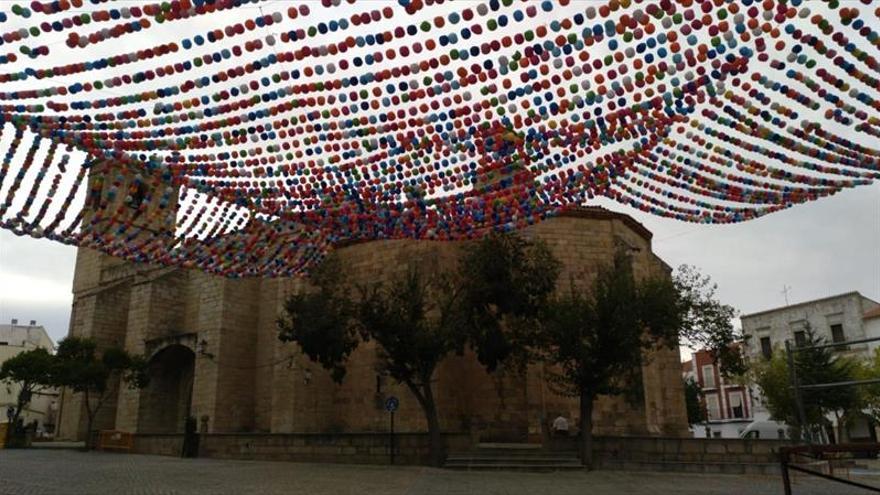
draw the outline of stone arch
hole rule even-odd
[[[138,431],[142,433],[180,433],[184,431],[185,420],[190,414],[194,376],[195,354],[187,345],[173,344],[162,348],[153,354],[148,363],[150,382],[148,386],[141,391],[138,419]]]

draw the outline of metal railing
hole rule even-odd
[[[880,448],[880,443],[850,443],[846,444],[826,445],[804,445],[784,447],[780,448],[780,465],[785,495],[792,495],[791,475],[789,471],[794,471],[825,479],[850,486],[860,488],[875,493],[880,493],[880,487],[870,485],[835,475],[835,466],[835,462],[847,461],[849,458],[843,458],[838,454],[854,454],[860,452],[876,455]],[[814,464],[818,462],[825,462],[828,467],[827,473],[806,467],[804,464]],[[812,462],[807,463],[794,461],[798,458]]]
[[[813,430],[807,427],[802,390],[819,390],[843,387],[860,386],[880,383],[880,378],[813,384],[801,384],[796,370],[794,353],[805,350],[841,347],[879,341],[880,337],[869,338],[807,346],[792,346],[791,340],[786,340],[785,347],[790,377],[790,384],[794,392],[799,423],[800,436],[807,441],[807,444],[780,448],[780,461],[785,495],[792,495],[790,471],[795,471],[866,490],[870,492],[880,493],[880,487],[870,485],[835,475],[835,462],[842,462],[842,456],[851,456],[857,453],[868,453],[875,457],[880,450],[880,443],[853,443],[829,445],[813,445]],[[827,463],[828,469],[827,473],[806,467],[803,463],[792,462],[795,458],[805,459],[815,463]]]

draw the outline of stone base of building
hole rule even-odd
[[[335,433],[331,434],[309,433],[276,434],[270,433],[230,433],[226,434],[201,434],[199,440],[199,457],[231,459],[362,464],[390,464],[390,435],[386,433]],[[420,465],[430,464],[428,433],[400,433],[394,435],[395,464]],[[180,456],[183,448],[184,434],[135,434],[133,452],[145,454]],[[443,435],[447,451],[458,451],[469,450],[472,445],[471,435],[464,433],[447,433]]]
[[[622,470],[670,471],[739,474],[778,474],[778,456],[779,448],[790,443],[777,440],[705,439],[641,436],[595,436],[594,441],[594,458],[598,469]],[[386,433],[298,433],[284,434],[262,433],[232,433],[228,434],[200,434],[198,457],[229,459],[357,464],[390,464],[390,436]],[[430,465],[428,433],[403,433],[395,435],[395,464],[408,465]],[[132,453],[180,456],[183,446],[183,434],[135,434]],[[443,435],[447,453],[462,453],[476,449],[478,444],[469,433],[447,433]],[[545,443],[544,448],[549,451],[576,451],[578,446],[577,438],[557,439]]]

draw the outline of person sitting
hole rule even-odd
[[[559,436],[569,436],[569,422],[564,416],[560,415],[552,422],[552,428],[554,435]]]

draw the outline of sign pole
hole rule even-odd
[[[390,413],[390,430],[389,434],[390,464],[394,465],[395,452],[394,423],[394,415],[399,406],[399,399],[394,396],[389,396],[385,402],[385,410]]]

